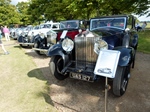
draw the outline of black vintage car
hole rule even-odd
[[[51,58],[50,63],[50,68],[51,74],[55,76],[57,80],[63,80],[68,77],[82,80],[86,81],[93,82],[97,80],[102,77],[102,76],[95,74],[94,70],[95,70],[96,65],[100,52],[104,50],[111,51],[116,51],[120,52],[120,54],[118,58],[118,63],[116,63],[116,69],[114,78],[111,78],[113,82],[112,88],[113,90],[114,95],[118,96],[122,96],[126,91],[128,83],[130,76],[130,70],[131,66],[133,69],[135,59],[136,51],[138,43],[138,35],[135,29],[135,20],[134,16],[130,15],[117,15],[115,16],[108,16],[90,19],[90,26],[89,31],[85,31],[75,36],[74,40],[68,36],[66,36],[59,41],[60,42],[56,44],[49,48],[48,52],[48,56],[52,57]],[[110,74],[112,71],[108,68],[102,73],[105,73]],[[104,57],[103,63],[107,62],[108,64],[108,58],[106,61]],[[98,72],[102,72],[99,69],[98,70]],[[109,58],[111,64],[111,57],[110,59]],[[108,72],[109,69],[109,73]]]
[[[18,42],[21,47],[29,47],[33,46],[34,37],[33,39],[32,36],[28,36],[28,34],[30,31],[38,29],[38,26],[35,26],[35,27],[31,25],[30,25],[26,27],[25,27],[20,34],[17,39]]]
[[[51,46],[55,44],[59,41],[63,31],[66,30],[67,30],[67,32],[66,36],[68,36],[73,39],[74,39],[75,35],[79,34],[79,29],[84,29],[85,27],[85,19],[84,21],[82,20],[63,20],[65,21],[60,21],[60,29],[54,30],[49,30],[47,33],[47,35],[42,35],[44,36],[38,35],[34,42],[34,44],[33,51],[34,49],[36,53],[40,55],[42,54],[46,54],[47,55],[48,50]]]

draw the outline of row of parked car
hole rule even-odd
[[[135,17],[131,15],[114,15],[112,16],[105,16],[96,18],[92,18],[88,21],[80,20],[71,20],[61,21],[58,23],[49,22],[51,23],[45,23],[35,27],[31,30],[27,32],[23,32],[18,36],[17,40],[21,47],[32,46],[33,51],[34,49],[36,53],[40,54],[45,54],[50,57],[51,57],[50,62],[50,68],[51,74],[55,76],[59,80],[63,80],[69,77],[77,79],[86,81],[93,82],[97,80],[102,77],[106,76],[113,81],[112,87],[114,95],[118,96],[122,96],[126,91],[128,83],[130,76],[130,70],[131,66],[134,67],[135,57],[138,44],[138,35],[135,29]],[[110,52],[110,56],[113,50],[120,54],[115,62],[113,57],[109,57],[105,56],[102,60],[98,61],[100,54],[101,56],[105,51]],[[96,70],[98,66],[98,73]]]

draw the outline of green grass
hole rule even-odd
[[[147,23],[147,24],[146,28],[150,28],[150,23]]]
[[[49,95],[48,96],[49,89],[46,83],[47,83],[45,78],[43,77],[42,73],[37,67],[33,61],[32,57],[26,54],[24,49],[14,43],[15,41],[11,40],[13,41],[7,42],[3,41],[4,45],[5,43],[5,48],[11,53],[8,55],[3,55],[3,51],[1,49],[0,54],[0,65],[1,63],[0,70],[0,83],[1,81],[0,88],[0,112],[56,112],[56,111]]]
[[[139,36],[139,42],[138,47],[138,51],[146,53],[150,53],[150,30],[148,29],[144,30],[146,31],[138,32]]]

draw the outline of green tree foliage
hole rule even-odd
[[[57,21],[55,20],[72,19],[89,19],[89,18],[103,15],[107,15],[124,14],[134,14],[132,13],[138,14],[142,14],[147,13],[146,11],[149,7],[148,2],[149,4],[149,0],[31,0],[30,7],[29,5],[30,12],[32,9],[32,11],[31,15],[36,18],[33,20],[40,19],[39,17],[43,14],[45,18],[48,22],[48,20],[52,20]]]
[[[30,15],[28,14],[28,10],[29,6],[28,2],[19,2],[16,6],[17,9],[20,16],[20,23],[24,25],[28,25],[33,23],[30,21]]]
[[[37,24],[41,23],[40,22],[45,20],[44,15],[46,8],[45,7],[47,2],[48,4],[48,1],[46,0],[31,0],[30,4],[29,2],[28,14],[30,15],[30,19],[32,23]]]
[[[0,0],[0,24],[3,25],[8,25],[16,23],[20,23],[20,19],[18,18],[19,16],[18,11],[17,13],[16,7],[10,4],[11,0]]]
[[[0,24],[16,24],[14,23],[27,25],[30,24],[38,24],[45,21],[49,21],[51,20],[56,21],[74,19],[87,19],[87,20],[93,17],[108,15],[125,14],[134,14],[143,15],[147,13],[150,17],[149,9],[150,5],[149,4],[150,0],[30,0],[27,2],[20,2],[15,6],[14,6],[10,4],[11,0],[0,0]]]

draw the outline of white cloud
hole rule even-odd
[[[150,21],[150,15],[148,18],[147,15],[149,14],[146,14],[142,16],[135,15],[138,19],[140,21]]]
[[[142,16],[137,18],[141,21],[150,21],[150,17]]]
[[[17,5],[18,2],[27,2],[29,0],[11,0],[11,4],[16,5]]]

